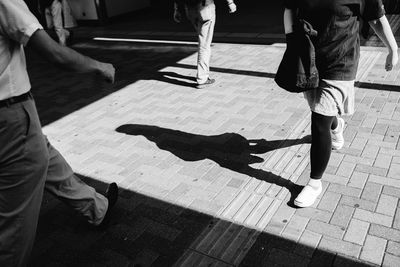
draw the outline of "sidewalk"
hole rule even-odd
[[[46,134],[72,165],[74,170],[101,191],[108,182],[115,181],[124,189],[115,209],[112,226],[101,232],[91,229],[62,203],[46,194],[41,213],[37,238],[33,255],[32,266],[302,266],[400,266],[400,260],[400,88],[400,67],[388,74],[384,70],[385,51],[381,48],[362,47],[355,115],[346,118],[345,146],[340,152],[333,152],[323,183],[324,192],[312,208],[296,209],[290,205],[291,199],[307,181],[309,173],[309,152],[310,116],[307,105],[301,95],[287,93],[276,86],[273,79],[284,49],[283,45],[262,45],[215,43],[213,49],[213,76],[217,81],[215,86],[201,90],[194,89],[196,45],[171,45],[97,42],[89,40],[75,44],[74,48],[99,59],[115,63],[118,70],[117,84],[110,86],[93,77],[69,75],[52,68],[38,58],[31,55],[29,63],[34,93]],[[250,154],[249,142],[258,146]]]

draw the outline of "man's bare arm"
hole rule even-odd
[[[386,59],[385,69],[388,71],[392,70],[392,69],[398,62],[398,51],[397,53],[398,48],[397,43],[394,36],[389,23],[385,15],[380,18],[369,22],[370,26],[386,46],[387,47],[389,51],[388,55]]]
[[[56,65],[64,69],[75,72],[82,73],[96,73],[101,75],[109,82],[114,82],[115,70],[112,64],[107,63],[103,63],[81,54],[67,47],[61,46],[56,42],[43,30],[37,30],[31,37],[27,45],[27,46],[31,48],[43,56],[47,60]]]

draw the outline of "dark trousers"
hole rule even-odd
[[[8,106],[0,107],[0,266],[27,266],[35,236],[44,187],[82,215],[91,223],[97,225],[102,221],[108,206],[108,200],[102,195],[98,193],[75,176],[71,168],[58,151],[51,145],[43,134],[33,98]]]

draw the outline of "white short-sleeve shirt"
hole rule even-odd
[[[31,13],[23,0],[1,0],[0,3],[0,101],[11,97],[20,95],[29,91],[31,86],[26,68],[26,62],[23,48],[28,42],[33,33],[43,28],[34,15]]]

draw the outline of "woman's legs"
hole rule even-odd
[[[312,113],[311,121],[312,123],[311,128],[312,138],[311,151],[310,155],[311,161],[311,170],[310,179],[308,183],[297,197],[295,200],[295,204],[300,207],[306,207],[311,206],[322,191],[322,184],[320,180],[328,164],[330,158],[332,146],[331,139],[331,129],[336,119],[336,123],[337,125],[337,120],[336,116],[326,116],[313,112]]]
[[[311,173],[310,177],[313,179],[321,179],[324,172],[326,168],[330,158],[332,146],[331,139],[331,132],[330,132],[335,116],[326,116],[316,113],[312,112],[312,116],[311,121],[312,121],[311,128],[312,139],[311,148]]]

